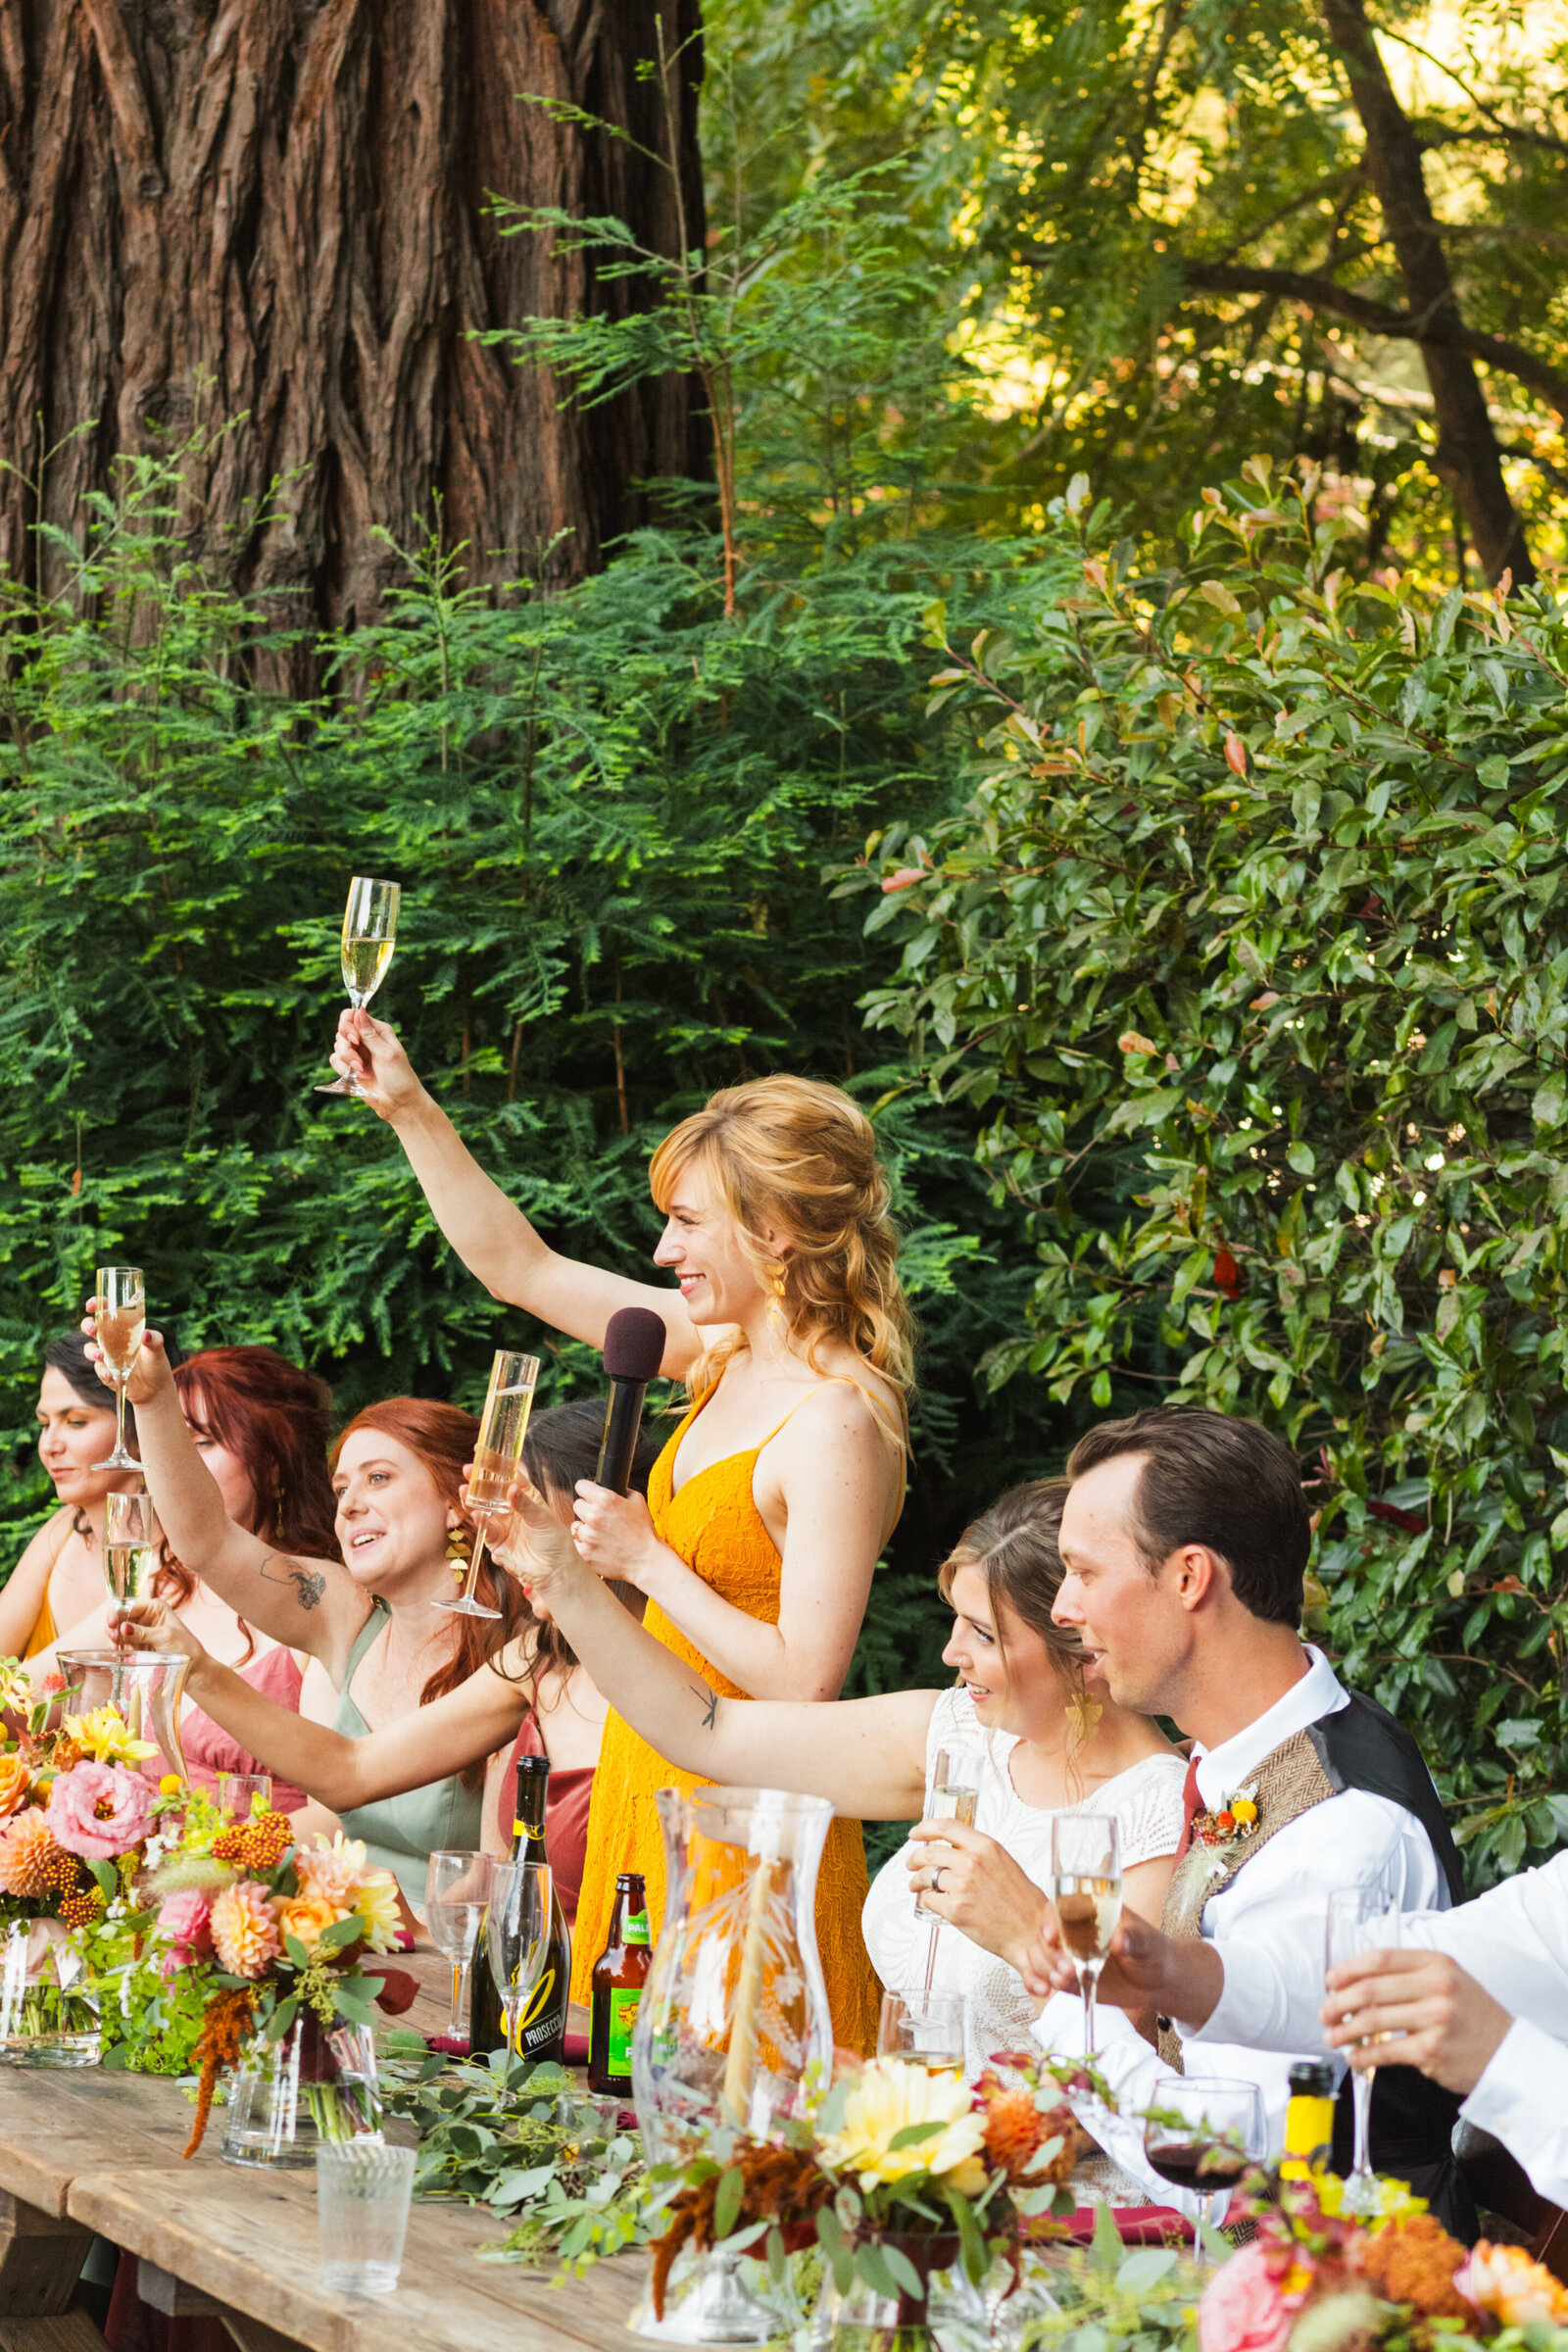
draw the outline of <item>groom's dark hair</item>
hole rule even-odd
[[[1094,1428],[1075,1446],[1066,1465],[1069,1481],[1119,1455],[1141,1455],[1144,1463],[1135,1497],[1138,1541],[1152,1571],[1183,1544],[1202,1545],[1226,1563],[1236,1597],[1249,1612],[1263,1621],[1297,1626],[1303,1610],[1303,1580],[1311,1544],[1309,1518],[1297,1462],[1285,1444],[1259,1423],[1206,1408],[1159,1406]]]

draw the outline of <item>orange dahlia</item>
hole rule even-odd
[[[222,1889],[214,1900],[210,1925],[219,1960],[228,1974],[252,1980],[259,1979],[281,1948],[274,1916],[265,1887],[252,1881],[241,1881]]]
[[[19,1752],[13,1752],[0,1757],[0,1817],[9,1817],[21,1808],[29,1790],[31,1777],[28,1767]]]
[[[1423,2316],[1470,2323],[1475,2319],[1474,2307],[1455,2286],[1455,2277],[1466,2261],[1466,2249],[1450,2236],[1432,2213],[1425,2213],[1397,2221],[1373,2234],[1356,2238],[1353,2257],[1356,2270],[1374,2284],[1382,2297],[1389,2302],[1413,2305]]]
[[[60,1889],[63,1872],[69,1886],[76,1882],[75,1865],[60,1846],[42,1811],[31,1807],[9,1820],[0,1831],[0,1890],[24,1898],[35,1898]]]
[[[987,2075],[977,2086],[985,2101],[984,2148],[989,2164],[1004,2169],[1009,2180],[1041,2184],[1067,2180],[1084,2139],[1069,2108],[1063,2102],[1043,2112],[1036,2104],[1035,2094],[1024,2085],[1003,2086],[995,2076]],[[1064,2144],[1050,2164],[1036,2172],[1028,2169],[1039,2148],[1059,2134]]]

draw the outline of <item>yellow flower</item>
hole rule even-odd
[[[1254,1801],[1245,1798],[1233,1799],[1230,1809],[1236,1821],[1243,1824],[1250,1825],[1255,1823],[1258,1817],[1258,1810]]]
[[[984,2136],[984,2116],[975,2110],[969,2088],[961,2080],[890,2058],[868,2061],[847,2093],[840,2130],[820,2142],[821,2159],[832,2169],[858,2172],[861,2189],[925,2173],[950,2176],[962,2193],[977,2194],[985,2176],[978,2159]],[[943,2128],[911,2144],[893,2147],[894,2139],[908,2127],[933,2124]]]
[[[373,1952],[386,1952],[398,1948],[402,1924],[402,1918],[397,1882],[390,1871],[375,1869],[366,1872],[349,1899],[366,1923],[366,1942]]]
[[[121,1714],[111,1705],[105,1704],[86,1716],[65,1716],[63,1726],[66,1736],[96,1761],[108,1764],[136,1762],[159,1753],[155,1743],[133,1740]]]
[[[164,1795],[173,1795],[179,1793],[184,1785],[177,1774],[170,1773],[161,1777],[159,1785],[160,1793]]]

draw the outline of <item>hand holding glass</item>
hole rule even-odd
[[[1372,1949],[1399,1946],[1400,1915],[1395,1891],[1388,1879],[1381,1875],[1356,1886],[1333,1890],[1328,1899],[1325,1957],[1327,1967]],[[1343,2192],[1343,2209],[1358,2216],[1377,2212],[1379,2197],[1369,2153],[1370,2112],[1375,2068],[1352,2070],[1353,2162]]]
[[[489,1960],[507,2019],[508,2050],[520,2057],[519,2036],[528,2002],[543,1975],[549,1947],[552,1922],[553,1881],[549,1865],[525,1855],[512,1861],[493,1864],[487,1908],[486,1937]]]
[[[538,1358],[499,1349],[494,1357],[466,1492],[466,1509],[478,1522],[468,1573],[462,1595],[452,1600],[437,1600],[431,1605],[454,1613],[495,1619],[502,1613],[475,1599],[475,1584],[486,1539],[486,1520],[510,1517],[509,1490],[517,1477],[539,1370]]]
[[[371,1000],[384,977],[394,951],[401,892],[398,883],[367,877],[352,878],[342,925],[341,954],[343,984],[353,1009],[359,1010]],[[355,1078],[340,1078],[318,1085],[314,1091],[358,1097],[364,1093]]]
[[[1052,1825],[1051,1893],[1061,1946],[1074,1963],[1085,2011],[1085,2058],[1093,2057],[1095,2047],[1095,1990],[1122,1911],[1122,1880],[1118,1823],[1116,1817],[1075,1813],[1056,1814]]]
[[[142,1270],[129,1267],[105,1267],[96,1271],[94,1299],[95,1335],[116,1393],[117,1436],[111,1454],[93,1467],[97,1469],[141,1469],[138,1459],[126,1449],[124,1435],[125,1390],[141,1348],[145,1327],[146,1302]]]
[[[1250,2165],[1261,2162],[1268,2146],[1261,2098],[1256,2085],[1237,2080],[1169,2076],[1156,2082],[1145,2125],[1145,2152],[1157,2176],[1197,2200],[1197,2219],[1202,2222],[1204,2202],[1209,2202],[1208,2227],[1216,2230],[1225,2219],[1233,2192]],[[1203,2261],[1201,2233],[1195,2230],[1197,2260]]]
[[[484,1920],[493,1866],[492,1857],[475,1850],[449,1849],[432,1851],[428,1859],[425,1893],[427,1929],[432,1941],[453,1965],[450,2033],[455,2039],[466,2034],[466,1984]]]
[[[975,1825],[980,1784],[981,1756],[973,1750],[942,1748],[937,1751],[932,1783],[926,1793],[924,1818],[932,1820],[953,1820],[971,1827]],[[928,1991],[933,1984],[942,1921],[936,1916],[930,1925],[923,1983]],[[920,1894],[915,1894],[914,1905],[917,1915],[926,1916]]]

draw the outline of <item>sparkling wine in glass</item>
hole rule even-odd
[[[1057,1813],[1052,1824],[1051,1893],[1061,1944],[1074,1963],[1085,2011],[1085,2058],[1093,2058],[1095,2047],[1095,1992],[1122,1909],[1122,1878],[1118,1820],[1114,1817],[1073,1812]]]
[[[95,1335],[116,1393],[117,1430],[115,1446],[110,1455],[93,1467],[100,1469],[141,1469],[141,1464],[126,1448],[124,1435],[125,1391],[144,1338],[146,1313],[144,1277],[140,1269],[128,1267],[98,1268],[95,1277]]]
[[[978,1752],[961,1748],[942,1748],[936,1752],[932,1782],[926,1792],[924,1819],[951,1820],[972,1827],[976,1820],[980,1784],[981,1757]],[[923,1983],[928,1992],[933,1984],[942,1924],[940,1917],[931,1919]],[[926,1916],[920,1895],[915,1894],[914,1906],[917,1916]]]
[[[1208,2228],[1217,2230],[1226,2216],[1235,2189],[1250,2167],[1261,2162],[1266,2152],[1266,2126],[1257,2085],[1236,2079],[1166,2076],[1156,2082],[1145,2123],[1145,2153],[1152,2168],[1161,2179],[1196,2201],[1196,2221],[1202,2223],[1206,2204]],[[1195,2226],[1195,2255],[1200,2265],[1204,2259],[1201,2230]]]
[[[354,877],[351,881],[342,926],[341,956],[343,984],[353,1009],[360,1010],[372,999],[383,980],[393,955],[401,891],[399,883],[368,877]],[[340,1078],[317,1086],[315,1092],[358,1096],[364,1092],[353,1078]]]
[[[1400,1939],[1400,1897],[1385,1872],[1351,1886],[1332,1889],[1327,1902],[1325,1968],[1369,1950],[1398,1946]],[[1370,2111],[1375,2069],[1352,2070],[1353,2165],[1343,2191],[1343,2209],[1356,2215],[1376,2214],[1380,2200],[1369,2152]],[[1364,2042],[1389,2036],[1363,2036]],[[1351,2014],[1348,2001],[1344,2014]]]
[[[466,1492],[466,1507],[479,1523],[463,1594],[451,1600],[436,1600],[432,1605],[450,1612],[495,1619],[502,1613],[475,1599],[475,1587],[490,1518],[510,1516],[509,1489],[517,1479],[539,1368],[536,1357],[500,1349],[494,1357]]]
[[[469,1848],[433,1850],[428,1859],[425,1893],[427,1929],[432,1941],[453,1965],[450,2035],[456,2039],[466,2035],[467,1979],[483,1927],[490,1888],[493,1857]]]
[[[521,2057],[521,2031],[528,2021],[527,2007],[544,1975],[549,1954],[552,1929],[553,1880],[549,1865],[525,1853],[521,1857],[492,1864],[485,1928],[489,1961],[506,2016],[508,2051]]]
[[[104,1574],[111,1597],[119,1606],[152,1597],[153,1583],[159,1571],[162,1536],[150,1496],[144,1490],[132,1493],[111,1493],[106,1498],[104,1537]]]

